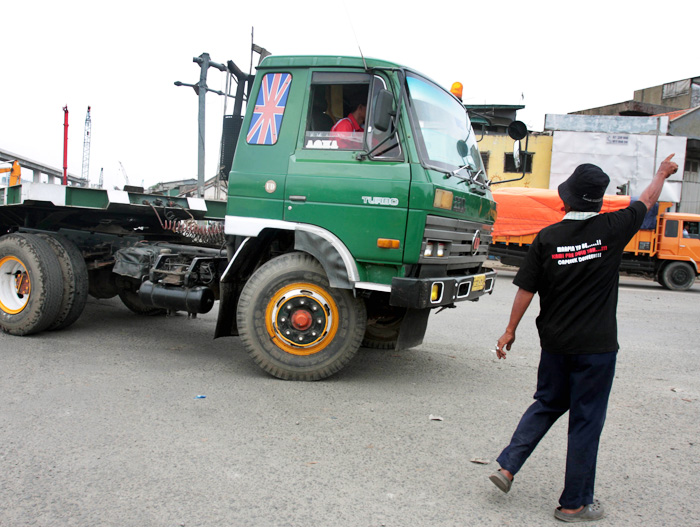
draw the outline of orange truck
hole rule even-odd
[[[653,279],[666,288],[673,290],[689,290],[700,272],[700,215],[668,212],[672,202],[658,202],[648,213],[641,228],[625,248],[620,270]],[[564,206],[556,190],[521,188],[512,187],[493,191],[493,195],[497,205],[497,218],[493,229],[489,255],[498,258],[506,265],[520,266],[530,245],[539,231],[543,228],[561,220],[564,215]],[[627,207],[631,201],[631,196],[605,195],[602,212],[609,212]]]

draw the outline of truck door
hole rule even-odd
[[[405,239],[410,181],[410,172],[397,132],[391,130],[383,134],[370,126],[374,101],[378,92],[389,87],[387,79],[378,74],[362,72],[343,72],[314,71],[311,78],[306,119],[302,119],[302,128],[295,155],[291,156],[285,190],[284,219],[319,226],[333,233],[347,246],[357,260],[381,263],[402,263]],[[393,247],[380,247],[380,240],[394,240]],[[369,149],[382,143],[371,155],[364,155]]]
[[[659,248],[659,255],[668,259],[675,260],[679,259],[686,260],[689,258],[700,264],[700,242],[699,221],[691,219],[685,218],[679,215],[673,215],[667,214],[664,224],[663,231],[663,236],[660,240]]]
[[[682,235],[679,239],[679,255],[683,256],[687,256],[694,260],[695,262],[700,263],[700,221],[684,219],[683,222]]]

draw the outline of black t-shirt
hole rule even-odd
[[[524,263],[514,279],[514,285],[540,295],[540,312],[537,323],[542,349],[550,353],[579,354],[610,352],[618,350],[616,314],[620,265],[623,249],[640,227],[646,213],[646,206],[638,200],[625,209],[610,213],[600,214],[585,220],[564,220],[540,231],[529,250]]]

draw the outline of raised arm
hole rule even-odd
[[[642,193],[639,200],[645,204],[648,211],[657,202],[664,184],[665,180],[678,170],[678,165],[671,160],[675,154],[671,154],[662,162],[654,177],[651,182]]]

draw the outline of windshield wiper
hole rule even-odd
[[[468,164],[449,172],[446,172],[444,178],[444,179],[448,179],[453,176],[454,176],[460,179],[461,181],[466,182],[470,181],[471,176],[466,178],[457,174],[461,171],[467,168],[468,174],[470,165]]]
[[[478,178],[481,174],[485,174],[484,169],[479,169],[474,175],[469,168],[469,165],[466,165],[455,170],[452,174],[458,177],[463,181],[460,182],[470,183],[481,187],[486,189],[490,188],[488,182],[483,182],[478,180]],[[467,169],[469,176],[466,178],[459,176],[455,173],[463,169]]]

